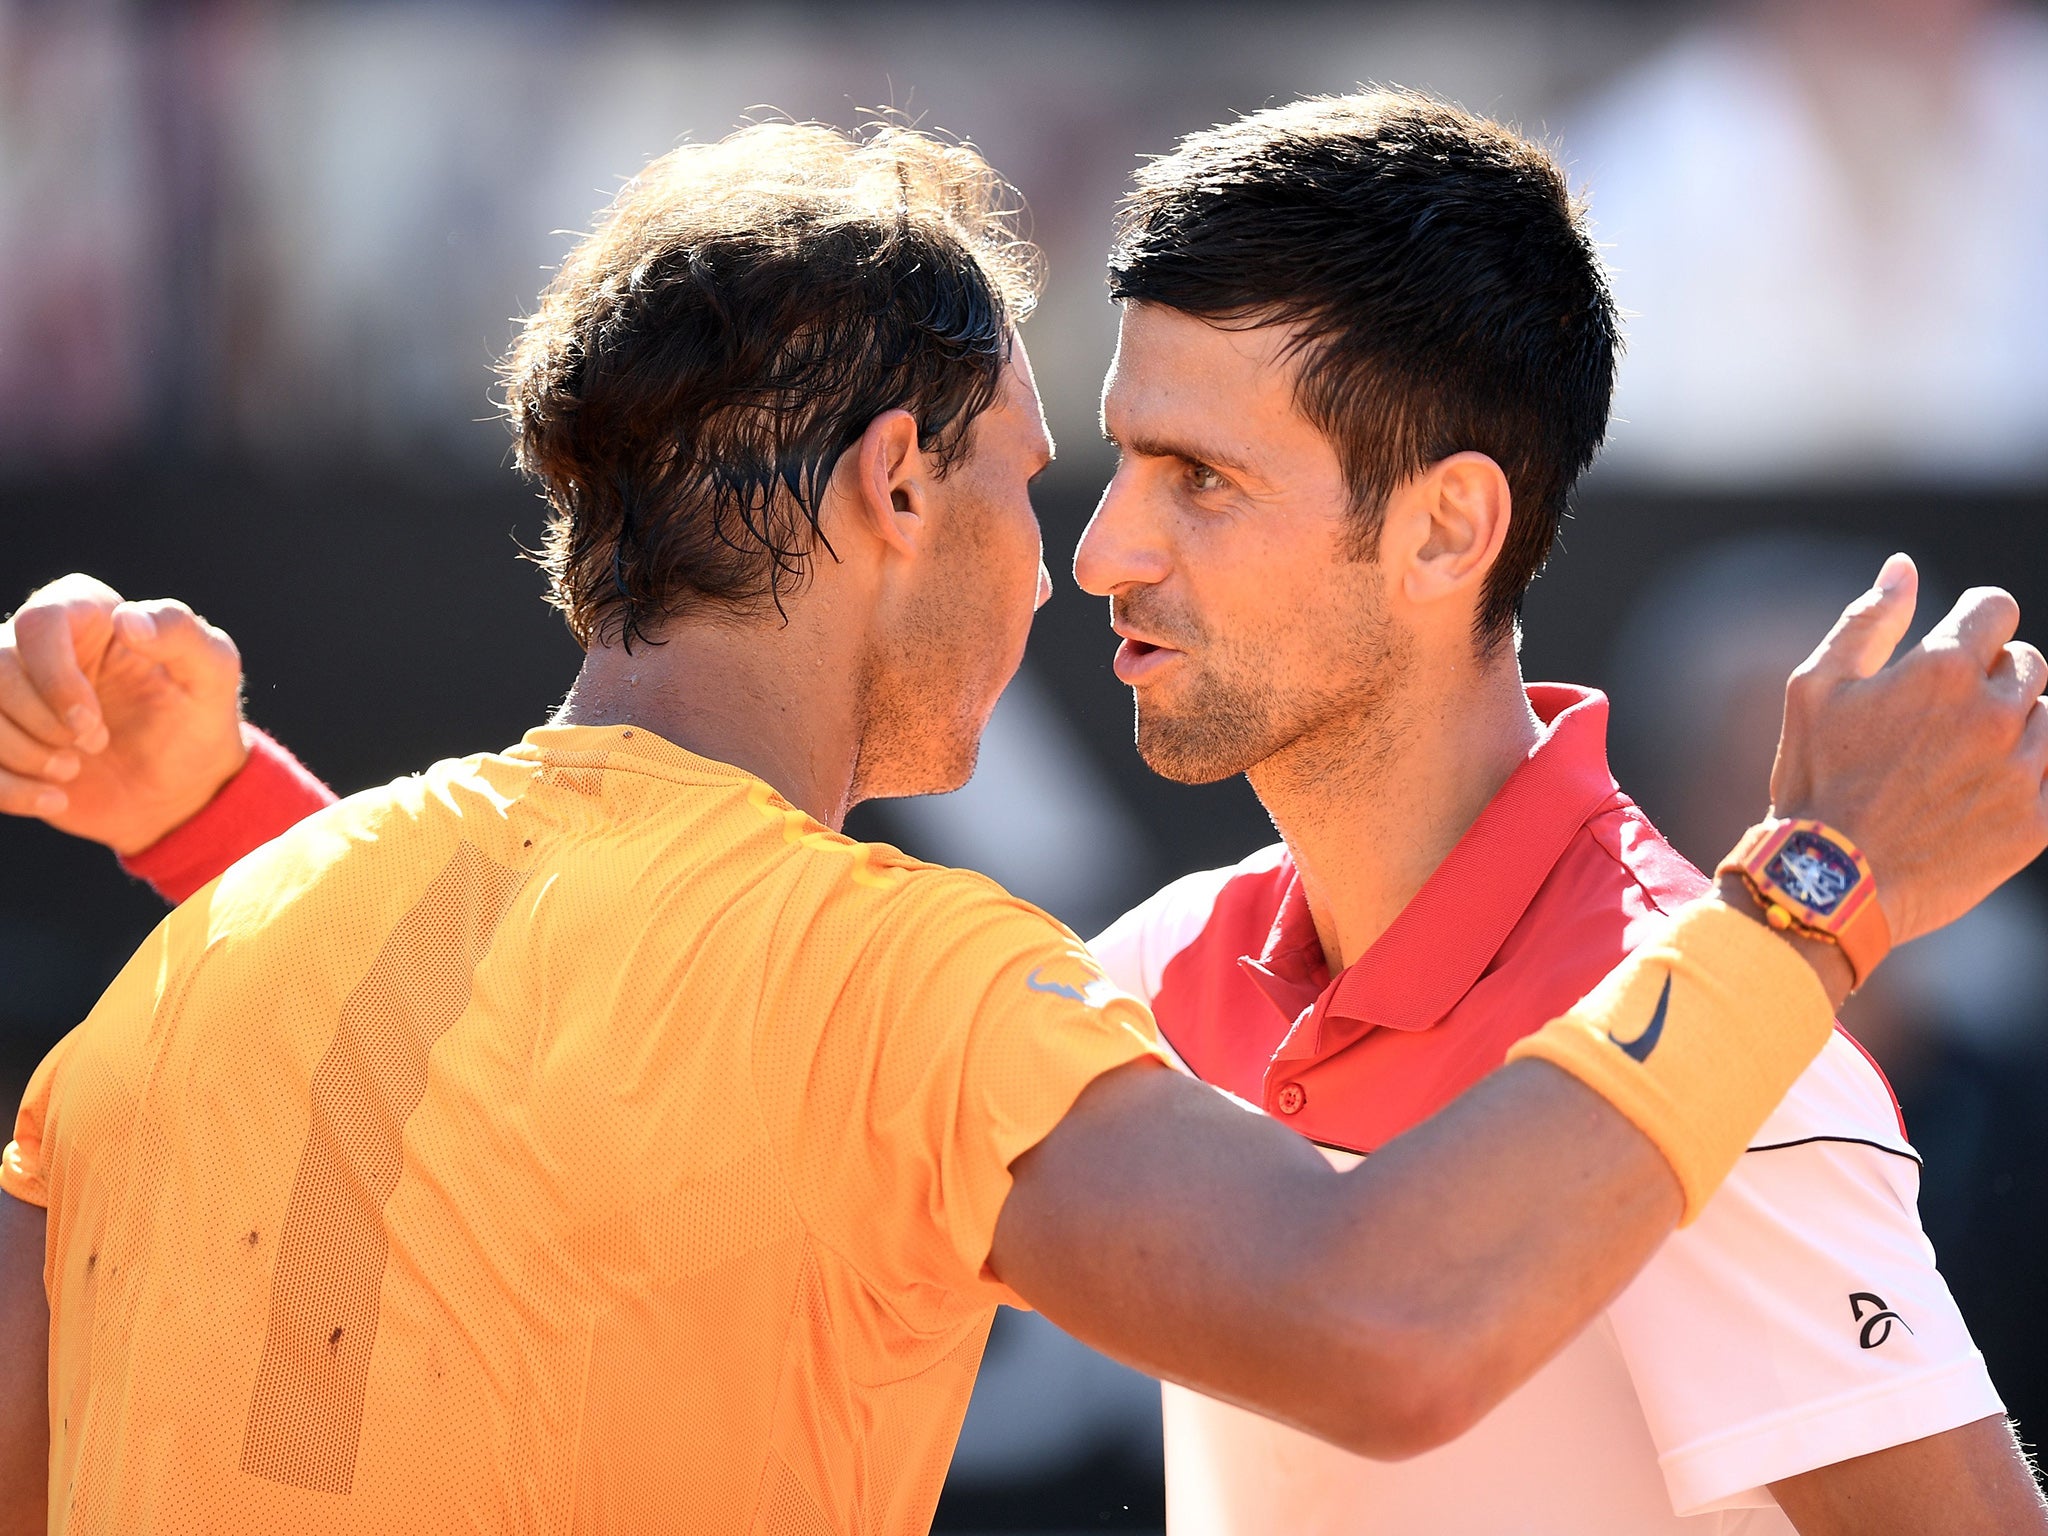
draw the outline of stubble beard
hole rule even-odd
[[[1276,737],[1271,698],[1236,681],[1211,678],[1194,687],[1181,709],[1148,708],[1140,695],[1134,700],[1136,742],[1141,758],[1154,773],[1175,782],[1194,785],[1215,782],[1242,773],[1266,755],[1266,745]]]
[[[1135,697],[1137,747],[1151,770],[1179,784],[1207,784],[1245,773],[1277,787],[1294,782],[1367,786],[1384,771],[1386,758],[1399,734],[1400,681],[1408,669],[1412,644],[1375,602],[1356,614],[1331,644],[1331,681],[1289,687],[1272,675],[1265,648],[1255,642],[1225,649],[1204,643],[1200,662],[1191,654],[1183,665],[1199,668],[1170,709]]]

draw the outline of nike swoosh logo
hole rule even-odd
[[[1671,978],[1668,973],[1663,988],[1649,1024],[1635,1040],[1623,1043],[1609,1031],[1608,1038],[1631,1058],[1639,1063],[1645,1062],[1657,1045],[1665,1022],[1671,986]]]
[[[1085,1004],[1087,1000],[1086,995],[1080,990],[1056,981],[1040,982],[1039,977],[1043,967],[1036,967],[1026,979],[1026,987],[1032,991],[1059,996]]]

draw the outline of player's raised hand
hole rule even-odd
[[[0,630],[0,812],[43,819],[56,828],[130,854],[147,847],[203,808],[246,759],[240,720],[241,659],[231,638],[174,599],[132,603],[95,578],[73,573],[36,591]]]
[[[1918,574],[1904,555],[1887,560],[1876,587],[1858,598],[1788,683],[1784,724],[1771,786],[1775,814],[1815,817],[1840,828],[1860,843],[1876,871],[1879,896],[1896,942],[1904,942],[1957,918],[2048,847],[2048,704],[2042,697],[2048,664],[2035,646],[2014,640],[2020,616],[2015,600],[1999,588],[1972,588],[1921,642],[1893,660],[1913,616]]]

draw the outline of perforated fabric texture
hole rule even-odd
[[[507,754],[456,761],[332,807],[244,861],[172,915],[30,1083],[0,1186],[50,1207],[54,1531],[640,1531],[898,1533],[927,1529],[997,1300],[1013,1299],[983,1267],[1013,1158],[1047,1133],[1094,1075],[1157,1050],[1143,1008],[1107,987],[1070,933],[986,881],[828,833],[756,780],[632,729],[545,728]]]

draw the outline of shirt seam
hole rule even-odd
[[[1923,1159],[1914,1151],[1891,1146],[1867,1138],[1833,1134],[1816,1134],[1791,1140],[1748,1146],[1744,1150],[1748,1153],[1787,1149],[1815,1143],[1828,1142],[1863,1146],[1907,1160],[1924,1167]]]
[[[712,772],[677,770],[621,747],[602,751],[604,762],[594,764],[560,762],[566,750],[554,748],[528,748],[532,755],[515,755],[523,744],[488,755],[539,768],[553,768],[602,773],[622,772],[693,787],[725,787],[758,785],[794,810],[800,810],[771,783],[743,768],[690,754],[712,767]],[[845,837],[844,833],[833,832],[820,826],[834,837]]]
[[[748,1065],[750,1094],[757,1125],[790,1195],[790,1205],[809,1240],[840,1263],[859,1281],[864,1291],[905,1332],[919,1339],[940,1339],[954,1330],[945,1327],[929,1330],[918,1327],[906,1319],[887,1292],[864,1267],[820,1234],[795,1192],[797,1185],[780,1145],[770,1131],[755,1068],[754,1052],[750,1047]],[[889,893],[889,908],[863,943],[838,992],[841,996],[859,965],[892,922],[902,904],[901,890]],[[757,1007],[752,1024],[758,1032],[761,1016]],[[910,1380],[922,1371],[893,1380]],[[890,1385],[894,1382],[870,1383],[870,1385]],[[962,1300],[971,1299],[956,1291]]]
[[[1623,872],[1629,882],[1648,902],[1659,916],[1671,916],[1674,909],[1664,897],[1650,887],[1643,877],[1622,855],[1618,846],[1611,847],[1597,835],[1591,835],[1591,842]],[[1592,821],[1609,810],[1641,809],[1618,786],[1610,798],[1619,803],[1598,807],[1582,822],[1580,830],[1590,832]],[[1655,835],[1661,837],[1645,816],[1643,825]],[[1674,856],[1684,859],[1673,849]],[[1687,867],[1692,868],[1689,860],[1685,860]]]

